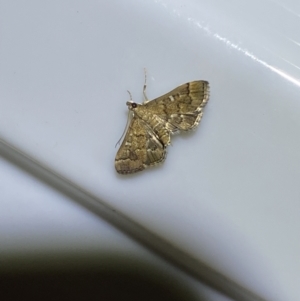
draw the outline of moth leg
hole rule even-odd
[[[147,94],[146,96],[146,91],[147,83],[146,85],[147,79],[147,73],[146,68],[144,68],[144,72],[145,78],[143,89],[144,103],[147,103],[148,101]]]

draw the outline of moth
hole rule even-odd
[[[130,100],[126,104],[131,112],[131,119],[122,143],[116,155],[115,162],[115,169],[120,174],[129,174],[141,171],[164,161],[166,157],[166,149],[171,141],[171,135],[177,132],[186,131],[193,129],[199,124],[203,114],[203,109],[209,98],[209,82],[202,80],[198,80],[183,84],[166,94],[152,100],[148,100],[145,92],[146,82],[144,86],[144,96],[145,100],[141,105]]]

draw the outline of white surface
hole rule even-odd
[[[299,81],[300,9],[298,1],[220,1],[90,1],[51,2],[29,1],[0,2],[1,35],[0,54],[0,98],[1,104],[0,137],[97,195],[105,201],[197,258],[203,260],[250,289],[272,300],[298,300],[300,264],[298,257],[300,246],[299,234],[300,126]],[[148,97],[153,98],[189,80],[206,79],[211,83],[211,96],[199,128],[193,134],[174,137],[166,162],[161,166],[132,176],[122,177],[115,174],[113,163],[116,151],[114,147],[126,123],[127,88],[132,92],[134,101],[142,101],[143,67],[148,69]]]
[[[3,269],[30,272],[35,269],[59,267],[71,268],[82,267],[88,269],[90,265],[100,268],[113,266],[114,261],[126,266],[126,260],[136,264],[132,272],[137,272],[143,268],[147,271],[151,267],[148,273],[155,272],[166,280],[166,286],[171,287],[170,280],[177,281],[191,296],[195,296],[195,300],[206,298],[213,301],[226,301],[227,299],[193,279],[146,250],[106,222],[76,204],[72,200],[50,188],[35,178],[15,166],[0,158],[0,188],[1,192],[0,213],[0,273]]]

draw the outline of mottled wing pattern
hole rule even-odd
[[[148,111],[158,116],[158,117],[166,122],[166,128],[172,132],[191,130],[199,124],[203,113],[202,109],[207,103],[209,96],[209,83],[206,81],[194,81],[181,85],[170,92],[160,97],[150,101],[144,104]]]
[[[158,139],[154,133],[147,125],[144,121],[137,117],[133,116],[125,137],[117,153],[115,160],[115,167],[117,172],[121,174],[128,174],[137,172],[142,170],[147,167],[152,166],[163,161],[165,159],[166,153],[165,147],[162,144]]]

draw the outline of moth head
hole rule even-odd
[[[126,105],[128,106],[129,110],[133,110],[132,111],[136,108],[137,108],[138,104],[132,101],[127,101]]]

